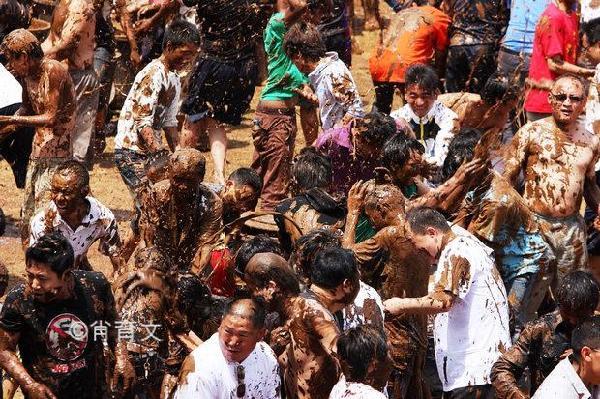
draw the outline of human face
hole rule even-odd
[[[17,57],[8,55],[6,56],[7,62],[7,68],[15,77],[20,78],[25,78],[29,73],[30,62],[29,57],[25,54],[21,54]]]
[[[585,382],[592,385],[596,385],[600,384],[600,348],[594,349],[586,346],[581,349],[581,374]]]
[[[424,235],[413,232],[409,227],[409,239],[422,254],[427,257],[430,264],[432,264],[436,262],[440,254],[443,234],[434,228],[430,227],[427,227]]]
[[[577,119],[584,109],[585,103],[584,89],[580,83],[573,79],[569,78],[564,78],[558,80],[553,87],[549,95],[550,102],[554,119],[558,126],[568,126],[576,122]]]
[[[169,50],[165,52],[165,57],[171,68],[175,70],[180,70],[184,69],[189,66],[194,59],[196,55],[198,50],[198,46],[192,43],[188,43],[171,49],[169,45]]]
[[[263,329],[257,329],[252,325],[252,321],[248,318],[233,314],[224,316],[218,331],[222,352],[227,361],[242,363],[250,354],[254,349],[257,342],[261,340],[264,334]]]
[[[258,194],[254,191],[252,187],[245,185],[237,186],[234,181],[228,180],[224,186],[223,200],[229,208],[241,213],[255,209],[258,199]]]
[[[422,87],[417,84],[412,84],[406,88],[405,99],[413,111],[419,118],[423,118],[429,112],[437,98],[437,91],[433,92],[425,91]]]
[[[594,44],[587,47],[586,52],[588,58],[595,64],[596,64],[600,63],[600,42],[598,42]]]
[[[312,63],[304,57],[298,54],[294,54],[291,58],[292,61],[296,66],[299,70],[305,74],[310,74],[314,69],[313,63]]]
[[[88,191],[84,188],[78,187],[77,177],[73,173],[61,174],[57,173],[52,177],[51,186],[51,192],[52,198],[60,214],[73,212],[82,204]]]
[[[34,261],[30,261],[26,266],[26,271],[28,288],[37,302],[48,303],[57,297],[65,285],[65,281],[66,271],[61,277],[51,270],[50,266],[46,264]]]

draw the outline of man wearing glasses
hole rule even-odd
[[[596,210],[600,201],[600,191],[595,178],[595,165],[600,154],[598,137],[586,130],[583,123],[578,123],[578,119],[585,106],[585,87],[582,79],[574,75],[563,75],[556,80],[551,89],[549,99],[552,111],[551,116],[527,124],[517,132],[507,153],[506,166],[504,175],[514,186],[518,185],[519,174],[523,169],[524,177],[523,199],[539,223],[545,239],[553,249],[556,261],[543,276],[538,292],[543,294],[551,283],[555,288],[569,271],[586,268],[587,262],[586,235],[585,224],[579,213],[584,196],[588,206]]]
[[[265,308],[252,299],[241,299],[232,302],[227,307],[218,332],[192,352],[184,362],[181,370],[175,399],[190,399],[194,398],[213,399],[253,398],[270,399],[281,399],[281,383],[278,362],[272,350],[262,340],[266,332],[264,325],[265,319]]]

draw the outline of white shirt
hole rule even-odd
[[[454,135],[455,124],[458,119],[457,114],[449,108],[443,105],[440,101],[436,100],[433,106],[423,118],[421,118],[415,114],[409,104],[407,104],[390,114],[395,119],[402,119],[408,123],[413,129],[417,139],[421,141],[425,147],[425,155],[427,160],[434,163],[439,166],[442,166],[448,152],[448,147]],[[421,139],[421,130],[423,126],[430,123],[434,123],[440,129],[434,138],[427,138]]]
[[[384,319],[383,304],[380,296],[374,288],[361,281],[360,284],[360,288],[357,296],[352,304],[347,306],[342,310],[343,318],[343,329],[346,330],[365,324],[365,315],[374,310],[380,313],[382,322]]]
[[[581,10],[581,20],[584,24],[592,20],[600,17],[600,7],[597,2],[598,1],[592,0],[580,0]]]
[[[22,102],[22,87],[13,75],[0,63],[0,85],[2,88],[0,91],[0,109],[12,105]]]
[[[177,73],[173,71],[167,71],[165,66],[160,59],[156,59],[151,62],[137,74],[121,111],[117,127],[117,134],[115,140],[115,149],[126,149],[141,153],[147,152],[140,145],[139,132],[145,127],[152,127],[156,142],[162,142],[162,129],[179,126],[177,120],[178,105],[181,89],[180,79]]]
[[[236,391],[239,384],[236,371],[239,363],[229,363],[222,354],[218,333],[216,333],[203,343],[190,354],[194,359],[195,370],[187,375],[187,384],[178,386],[174,399],[237,399]],[[244,368],[245,377],[243,382],[246,386],[244,398],[281,399],[281,383],[278,363],[274,353],[266,343],[259,341],[253,351],[241,364]]]
[[[598,90],[600,83],[600,64],[597,64],[595,74],[590,85],[588,97],[586,104],[585,113],[585,128],[590,132],[595,133],[593,129],[593,123],[600,120],[600,98]]]
[[[510,348],[509,317],[507,297],[503,282],[496,268],[492,250],[466,231],[461,233],[444,247],[440,256],[435,274],[435,291],[451,292],[455,297],[453,304],[448,312],[439,313],[435,318],[434,328],[435,351],[437,368],[445,392],[472,385],[484,385],[492,383],[489,377],[493,365],[500,355],[501,348]]]
[[[343,374],[339,381],[333,388],[328,399],[344,399],[348,398],[357,399],[387,399],[383,393],[368,385],[351,382],[346,382]]]
[[[114,215],[108,208],[89,195],[86,199],[89,203],[89,210],[88,214],[84,216],[80,225],[74,230],[64,221],[57,210],[55,203],[51,201],[46,208],[35,215],[30,222],[30,245],[37,241],[40,237],[46,234],[51,230],[58,230],[68,239],[73,248],[77,263],[83,256],[87,255],[88,250],[95,241],[100,240],[99,250],[106,255],[116,254],[120,246],[120,239],[116,222]]]
[[[594,389],[593,396],[575,371],[568,357],[559,362],[538,388],[532,398],[533,399],[587,399],[589,398],[600,399],[600,390]]]
[[[313,72],[308,75],[311,85],[314,90],[319,102],[319,108],[322,126],[324,130],[332,128],[340,123],[345,115],[348,114],[356,118],[362,118],[364,115],[363,105],[357,87],[351,74],[344,62],[339,59],[336,52],[328,52],[325,57],[321,60]]]

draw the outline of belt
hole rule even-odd
[[[261,106],[260,102],[256,109],[256,111],[262,113],[270,115],[278,115],[295,116],[295,108],[283,108],[285,107],[278,108],[274,108]]]

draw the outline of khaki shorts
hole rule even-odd
[[[21,237],[24,243],[28,240],[29,234],[29,220],[46,205],[51,199],[50,195],[51,181],[52,177],[57,168],[69,158],[41,158],[39,159],[31,159],[28,165],[24,193],[24,199],[21,211]]]

